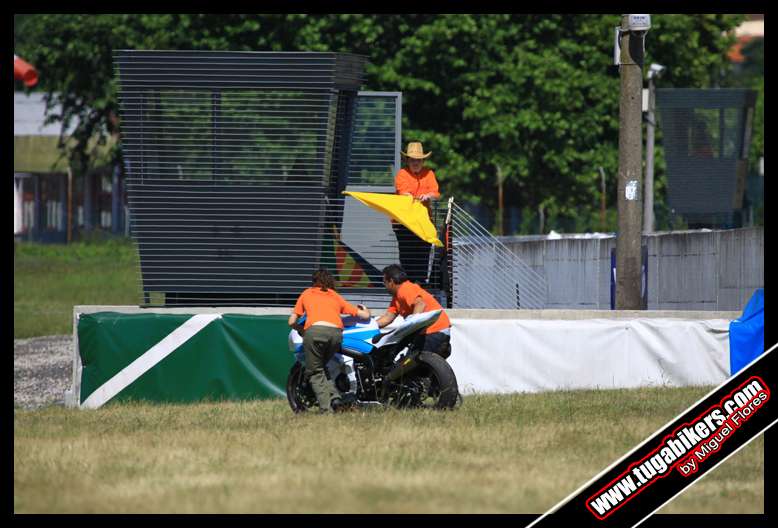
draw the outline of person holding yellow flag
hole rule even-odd
[[[399,170],[395,177],[395,187],[397,195],[408,195],[421,202],[429,211],[431,202],[440,198],[439,188],[434,171],[424,166],[424,160],[430,156],[431,152],[424,153],[422,142],[408,142],[407,152],[401,152],[407,161],[407,167]],[[397,238],[400,262],[410,280],[419,283],[425,282],[427,277],[427,270],[430,247],[428,243],[422,240],[404,226],[393,221],[392,226]]]

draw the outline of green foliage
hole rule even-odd
[[[536,211],[541,204],[550,214],[546,226],[569,224],[571,229],[599,230],[600,165],[608,176],[607,207],[615,208],[618,161],[619,76],[612,63],[613,27],[619,24],[620,15],[471,15],[374,15],[340,14],[205,15],[201,14],[107,15],[15,15],[15,48],[41,71],[40,87],[65,106],[63,115],[51,119],[78,122],[76,147],[70,157],[87,163],[86,140],[94,135],[103,138],[117,129],[116,85],[111,64],[113,49],[155,49],[325,51],[360,53],[370,58],[365,89],[403,91],[403,141],[420,140],[434,153],[428,164],[433,167],[446,194],[496,209],[498,167],[504,179],[505,205]],[[661,87],[711,87],[729,75],[726,54],[734,39],[730,32],[744,18],[740,15],[659,15],[652,16],[653,27],[646,38],[646,63],[658,62],[667,66]],[[662,163],[655,164],[659,203],[664,176]],[[756,137],[752,149],[763,149],[763,140]]]

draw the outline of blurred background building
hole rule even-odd
[[[97,147],[94,167],[82,178],[69,177],[68,162],[59,145],[61,123],[46,124],[44,92],[27,93],[19,91],[14,94],[14,237],[26,240],[63,243],[78,237],[84,232],[97,229],[117,234],[126,234],[126,201],[122,192],[122,177],[110,163],[109,152],[113,142]],[[73,132],[73,125],[65,131],[65,139]],[[61,111],[55,108],[53,114]]]

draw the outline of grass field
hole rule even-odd
[[[95,242],[81,242],[65,245],[22,243],[15,244],[14,257],[14,338],[23,338],[36,336],[70,334],[73,327],[72,316],[74,304],[138,305],[140,292],[136,248],[131,242],[121,239]]]
[[[388,410],[334,415],[293,415],[284,401],[220,402],[189,405],[113,404],[91,412],[51,407],[39,411],[14,411],[14,512],[164,513],[541,513],[564,498],[708,391],[698,387],[468,396],[460,409],[450,412]],[[761,513],[763,509],[763,440],[757,439],[662,510],[668,513]]]
[[[181,405],[120,404],[89,411],[50,407],[37,411],[14,410],[14,511],[18,513],[121,513],[125,512],[226,513],[262,512],[271,513],[541,513],[557,503],[708,391],[701,388],[650,388],[635,390],[556,392],[532,395],[487,395],[467,397],[461,409],[448,413],[393,410],[332,416],[293,416],[284,400]],[[14,256],[14,338],[71,333],[74,304],[138,304],[137,251],[129,241],[105,241],[62,245],[17,244]],[[662,510],[667,513],[762,513],[764,500],[764,441],[757,439]]]

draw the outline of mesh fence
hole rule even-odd
[[[449,237],[451,254],[452,308],[464,308],[541,309],[545,307],[547,299],[547,287],[545,279],[532,269],[474,219],[467,211],[452,201]]]

